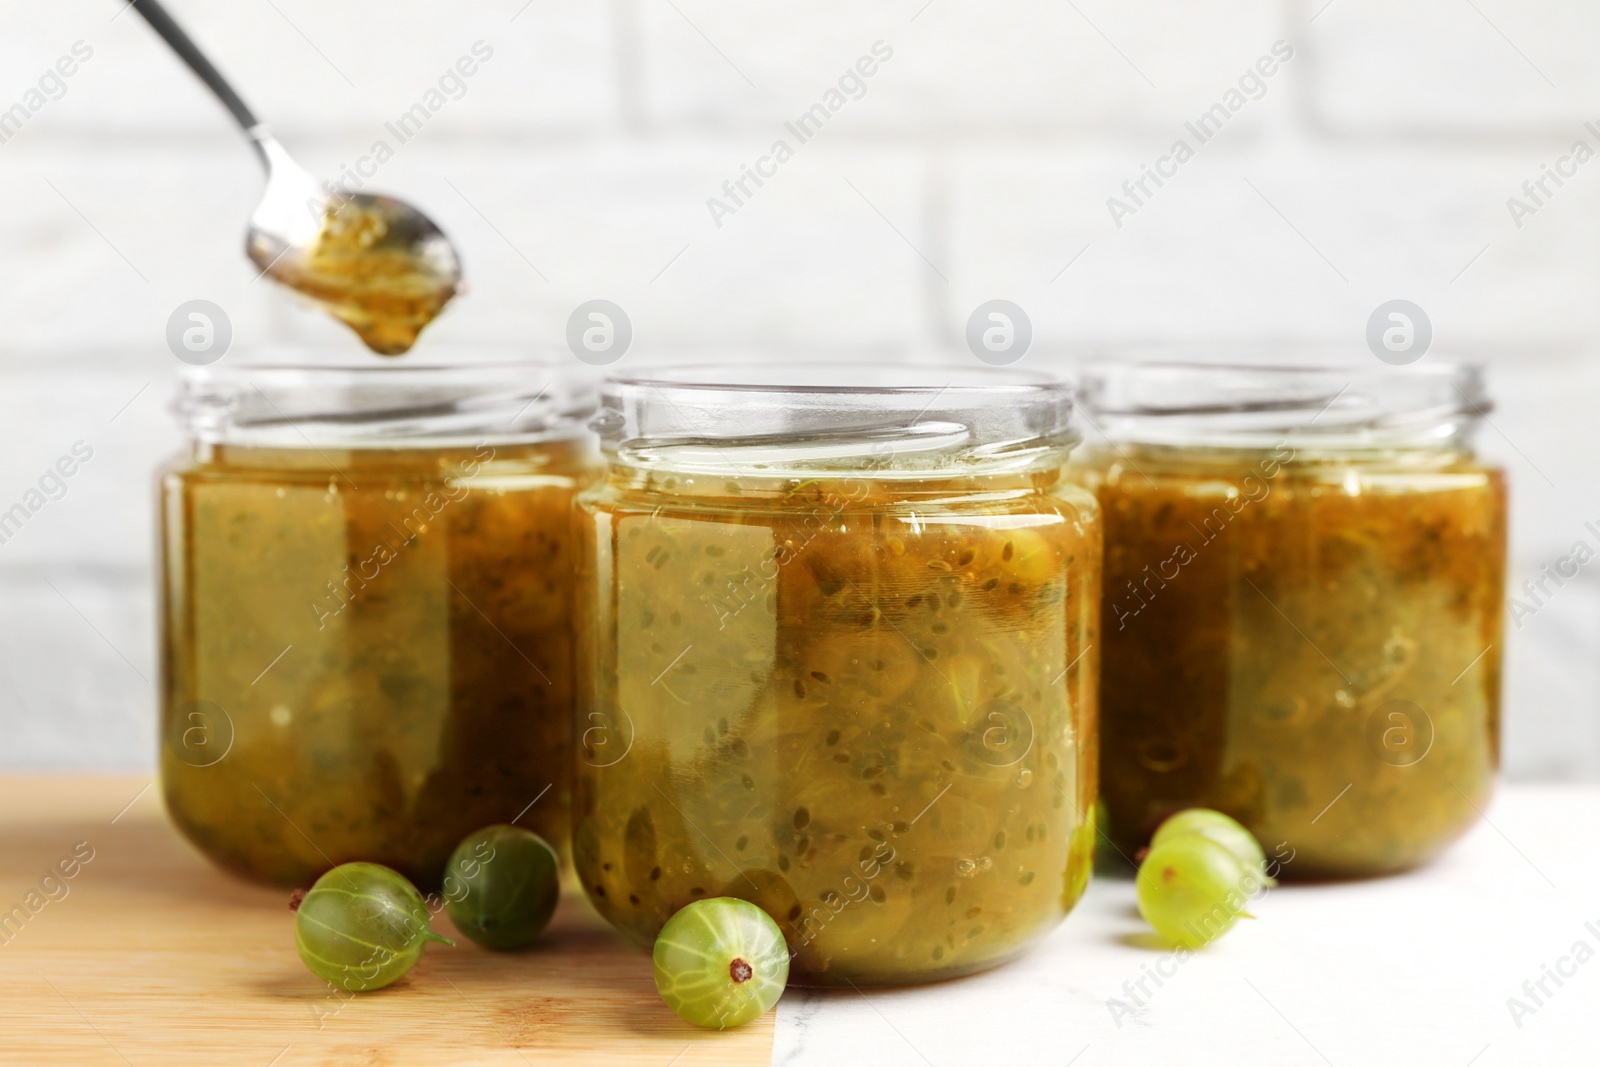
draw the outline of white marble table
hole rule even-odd
[[[1098,878],[1069,920],[1032,954],[995,972],[929,988],[887,991],[789,992],[780,1004],[772,1063],[792,1067],[870,1064],[874,1067],[955,1067],[962,1064],[1145,1065],[1425,1065],[1600,1065],[1600,787],[1503,786],[1479,826],[1433,866],[1409,875],[1352,883],[1278,887],[1255,903],[1256,922],[1242,922],[1222,940],[1181,962],[1147,942],[1130,880]]]

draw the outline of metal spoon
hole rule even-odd
[[[250,140],[268,173],[264,195],[249,219],[246,254],[264,274],[311,297],[358,332],[373,350],[393,356],[405,351],[460,287],[462,272],[459,255],[438,226],[421,211],[395,198],[323,188],[288,153],[157,0],[133,0],[133,6],[226,107]]]

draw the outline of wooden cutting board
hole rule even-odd
[[[737,1032],[705,1032],[682,1022],[659,1002],[647,955],[621,941],[574,892],[567,895],[538,947],[520,954],[493,954],[457,936],[457,947],[430,945],[420,965],[393,987],[370,994],[334,996],[306,970],[296,954],[286,892],[245,884],[214,869],[171,828],[150,779],[122,776],[0,777],[0,1061],[30,1065],[81,1064],[301,1067],[305,1065],[512,1065],[605,1064],[689,1067],[771,1063],[772,1013]],[[448,918],[439,916],[434,929],[454,938]]]

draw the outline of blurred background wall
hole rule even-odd
[[[1577,160],[1576,141],[1600,152],[1600,8],[1585,0],[1012,0],[786,0],[383,0],[168,0],[303,164],[327,178],[349,172],[422,205],[464,249],[471,286],[418,351],[480,343],[567,355],[562,338],[569,312],[589,298],[617,301],[635,323],[629,362],[792,355],[872,360],[969,359],[961,333],[975,305],[998,296],[1022,305],[1037,331],[1026,365],[1060,364],[1086,348],[1169,341],[1332,343],[1363,359],[1367,317],[1388,299],[1414,300],[1433,320],[1434,349],[1486,360],[1496,405],[1480,445],[1512,472],[1514,586],[1598,534],[1600,381],[1595,338],[1600,290],[1600,161]],[[121,0],[0,0],[0,137],[0,510],[19,500],[78,441],[94,454],[0,550],[0,766],[145,766],[154,760],[151,472],[180,441],[165,408],[177,364],[163,340],[169,314],[185,300],[211,299],[232,318],[235,355],[280,345],[355,346],[343,328],[258,281],[242,255],[243,225],[262,187],[255,160],[224,114]],[[1505,765],[1513,778],[1600,779],[1600,561],[1509,628]],[[1198,148],[1163,185],[1125,192],[1181,138]],[[829,117],[804,143],[785,127],[820,102]],[[1184,125],[1240,99],[1203,145]],[[770,175],[735,199],[723,188],[757,166]],[[1277,47],[1273,74],[1240,81]],[[793,157],[762,162],[782,138]]]

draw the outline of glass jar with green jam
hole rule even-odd
[[[573,685],[571,498],[598,473],[585,422],[593,410],[593,390],[538,363],[509,361],[489,364],[382,367],[218,365],[189,372],[175,405],[192,443],[160,476],[162,604],[162,781],[168,811],[184,835],[221,866],[260,881],[305,886],[334,864],[359,859],[389,865],[424,886],[436,885],[452,849],[470,830],[514,820],[560,846],[568,839]]]
[[[1408,367],[1264,366],[1143,363],[1097,366],[1083,377],[1085,410],[1105,439],[1074,459],[1080,475],[1097,493],[1106,524],[1101,781],[1112,841],[1131,856],[1166,815],[1190,806],[1217,808],[1246,824],[1289,877],[1361,876],[1404,869],[1426,861],[1468,828],[1484,807],[1497,764],[1506,535],[1504,474],[1475,457],[1471,440],[1488,404],[1476,367],[1430,363]]]
[[[602,389],[601,433],[610,473],[580,498],[579,701],[573,854],[578,875],[599,913],[636,942],[648,945],[674,911],[699,898],[733,895],[759,905],[778,922],[792,950],[791,981],[810,984],[921,982],[972,972],[1006,961],[1054,927],[1081,895],[1092,862],[1100,535],[1095,498],[1063,477],[1064,458],[1075,442],[1070,389],[1049,378],[1001,370],[823,367],[692,368],[612,381]]]

